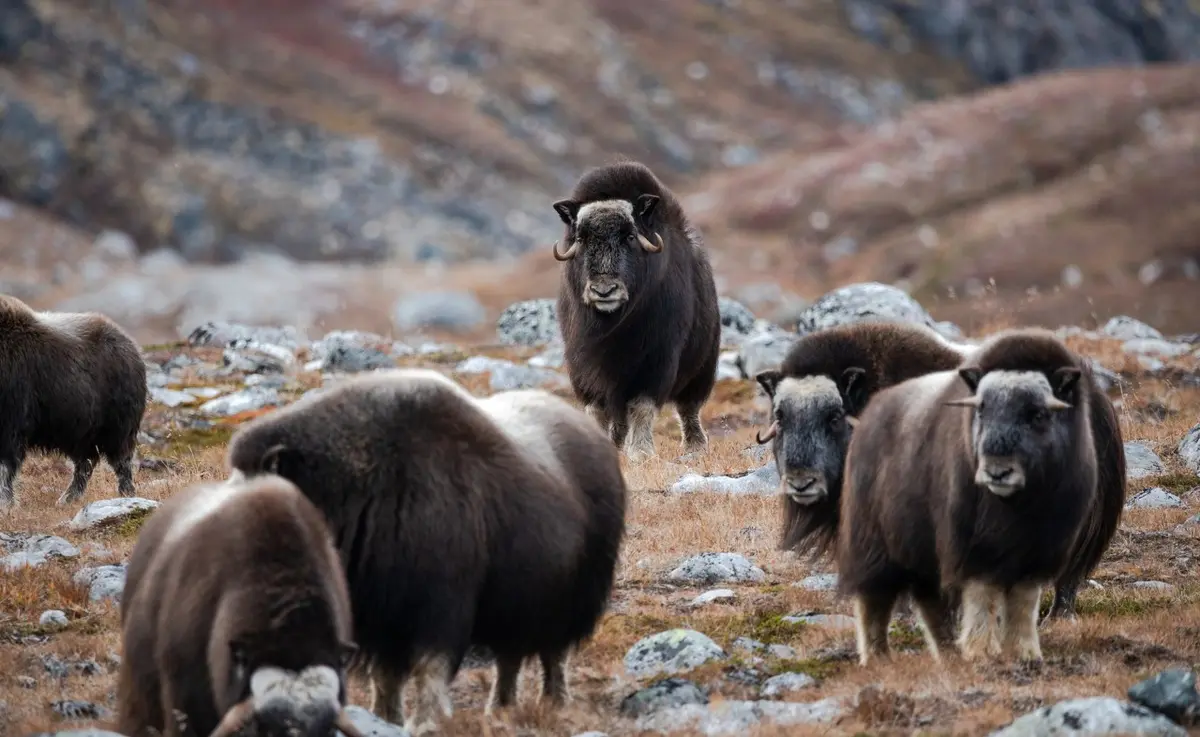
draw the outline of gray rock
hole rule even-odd
[[[413,353],[412,349],[402,343],[397,343],[374,333],[359,331],[339,331],[331,331],[311,346],[311,357],[310,366],[314,363],[313,369],[323,371],[333,371],[351,373],[391,368],[396,365],[396,357]]]
[[[838,629],[851,629],[855,626],[853,617],[841,614],[826,614],[814,612],[807,612],[799,614],[789,615],[781,618],[783,622],[790,624],[800,624],[833,628]]]
[[[812,687],[816,684],[815,678],[805,673],[793,672],[785,672],[767,679],[762,686],[760,693],[763,698],[773,698]]]
[[[1160,340],[1164,337],[1161,332],[1149,325],[1134,318],[1122,315],[1110,318],[1106,324],[1100,328],[1100,333],[1104,336],[1124,341],[1148,339],[1153,340]]]
[[[646,678],[661,674],[673,674],[688,671],[711,661],[725,658],[725,652],[707,636],[694,630],[677,628],[647,636],[634,644],[624,656],[623,664],[627,674],[635,678]]]
[[[173,408],[193,404],[199,400],[194,394],[187,392],[161,387],[151,386],[149,389],[149,397],[151,401]]]
[[[469,292],[434,291],[412,294],[398,300],[392,311],[393,323],[402,331],[429,329],[438,329],[450,331],[468,331],[481,325],[486,318],[486,311],[475,295]]]
[[[1178,724],[1186,726],[1193,726],[1200,723],[1200,696],[1196,689],[1196,676],[1193,671],[1184,669],[1170,669],[1157,674],[1130,687],[1126,694],[1131,701],[1165,715]]]
[[[67,540],[57,536],[41,534],[28,535],[11,533],[0,533],[0,544],[7,553],[0,561],[0,570],[14,570],[25,566],[38,567],[52,559],[61,558],[74,558],[79,556],[81,551]]]
[[[812,591],[832,591],[836,589],[838,578],[837,574],[827,573],[809,575],[793,585],[797,587]]]
[[[1144,737],[1186,737],[1187,732],[1165,716],[1140,705],[1123,701],[1110,697],[1101,696],[1073,699],[1036,710],[1017,719],[1007,726],[991,733],[991,737],[1060,737],[1066,735],[1138,735]]]
[[[671,486],[670,492],[681,494],[701,492],[710,492],[731,495],[777,495],[780,480],[773,461],[752,472],[741,476],[706,476],[694,473],[685,474]]]
[[[802,335],[828,328],[865,321],[896,321],[917,323],[936,329],[938,324],[920,304],[903,291],[895,287],[876,282],[866,282],[844,286],[827,293],[812,304],[796,321],[796,331]]]
[[[1184,507],[1183,501],[1176,495],[1171,493],[1160,487],[1153,487],[1139,492],[1130,499],[1125,506],[1126,509],[1175,508]]]
[[[564,346],[560,343],[549,346],[546,350],[539,354],[530,358],[527,363],[534,368],[561,369],[565,364]]]
[[[106,720],[112,715],[111,710],[101,705],[88,701],[72,699],[64,699],[51,702],[51,709],[65,719],[70,720]]]
[[[76,531],[82,531],[121,521],[135,515],[156,509],[159,505],[157,501],[139,497],[119,497],[121,498],[103,499],[85,505],[75,516],[69,524],[70,529]]]
[[[720,582],[762,582],[765,578],[764,572],[743,555],[736,553],[723,552],[721,553],[704,553],[689,557],[667,575],[668,580],[679,583],[709,585]]]
[[[345,710],[352,724],[362,733],[363,737],[409,737],[410,733],[400,726],[385,721],[376,716],[366,709],[356,705],[347,705]],[[337,732],[340,737],[344,737],[343,733]]]
[[[722,327],[742,335],[748,335],[753,331],[756,321],[754,313],[741,303],[733,299],[723,296],[718,298],[719,311]]]
[[[1124,443],[1127,465],[1127,479],[1132,480],[1161,474],[1165,472],[1165,467],[1158,455],[1143,441],[1129,441]]]
[[[692,599],[689,603],[689,607],[697,607],[717,601],[732,601],[736,596],[735,592],[730,589],[715,589],[704,592]]]
[[[752,335],[742,342],[738,349],[738,361],[743,377],[753,379],[761,370],[778,369],[790,349],[799,338],[796,334],[779,331],[771,331]]]
[[[1177,449],[1178,453],[1180,459],[1187,468],[1194,473],[1200,475],[1200,423],[1191,428],[1180,442]]]
[[[518,302],[508,306],[500,315],[497,322],[497,334],[500,342],[507,345],[538,346],[561,342],[561,338],[554,299],[544,298]]]
[[[619,708],[621,715],[630,718],[638,717],[667,708],[674,708],[691,704],[708,704],[709,699],[706,693],[695,684],[683,678],[671,677],[626,696],[622,701]]]
[[[719,354],[716,375],[717,381],[726,380],[739,380],[744,379],[739,361],[739,354],[735,351],[725,351]]]
[[[107,599],[119,602],[124,587],[126,576],[126,567],[123,563],[119,565],[106,565],[82,568],[73,578],[76,584],[89,587],[89,600],[95,602],[102,601]]]
[[[294,352],[287,347],[253,340],[233,340],[223,352],[223,366],[229,370],[248,374],[271,373],[280,373],[294,366],[296,361]]]
[[[1166,582],[1154,580],[1139,580],[1128,585],[1132,588],[1147,590],[1153,590],[1169,592],[1175,590],[1175,586]]]
[[[766,644],[756,639],[740,636],[733,641],[730,646],[733,650],[751,654],[761,652],[766,650]]]
[[[63,611],[55,609],[43,611],[39,617],[39,625],[45,627],[61,628],[66,627],[69,623],[67,616]]]
[[[797,651],[789,645],[776,643],[766,644],[765,652],[770,656],[782,660],[795,660],[798,656]]]
[[[241,341],[280,346],[293,350],[297,350],[309,342],[303,332],[293,326],[276,327],[258,326],[216,321],[202,323],[187,334],[187,342],[194,346],[214,346],[227,347],[233,343]]]
[[[637,729],[666,733],[691,729],[707,737],[744,734],[753,728],[762,725],[791,726],[831,722],[843,713],[840,700],[830,698],[810,703],[793,702],[724,700],[705,705],[695,704],[661,710],[637,719]]]
[[[232,416],[244,412],[261,409],[268,407],[281,405],[282,401],[278,393],[274,388],[266,387],[250,387],[246,389],[213,399],[200,406],[200,411],[211,416]]]
[[[1191,346],[1159,339],[1145,338],[1141,338],[1126,341],[1123,345],[1123,350],[1141,356],[1155,356],[1161,358],[1170,358],[1184,355],[1192,350]]]
[[[552,370],[519,365],[510,361],[482,356],[473,356],[459,363],[455,368],[456,372],[465,374],[488,373],[490,389],[494,392],[548,386],[567,386],[566,377]]]

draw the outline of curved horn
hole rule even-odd
[[[560,253],[559,248],[560,242],[555,242],[553,249],[554,258],[558,261],[563,262],[567,261],[573,258],[578,248],[578,242],[574,242],[567,250],[565,253]]]
[[[756,432],[755,438],[758,444],[765,444],[775,437],[779,428],[777,423],[773,422],[768,428],[765,436],[761,434],[761,430]]]
[[[978,396],[971,396],[964,398],[945,401],[944,406],[969,407],[978,407],[980,403]]]
[[[353,724],[344,708],[339,713],[335,723],[336,728],[347,737],[364,737],[361,731]]]
[[[1046,403],[1046,407],[1051,410],[1064,410],[1072,407],[1073,405],[1052,396],[1047,398]]]
[[[253,702],[252,697],[248,697],[229,709],[215,729],[210,733],[209,737],[228,737],[238,731],[246,722],[253,712]]]
[[[658,253],[663,250],[664,246],[661,235],[657,233],[654,234],[658,244],[657,246],[651,243],[645,236],[640,233],[638,235],[638,239],[640,244],[645,251],[652,253]]]

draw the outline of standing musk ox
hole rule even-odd
[[[147,399],[146,369],[138,344],[111,319],[96,313],[35,312],[16,297],[0,294],[0,512],[14,506],[14,482],[28,449],[64,453],[74,464],[73,480],[57,502],[61,505],[77,501],[84,493],[101,453],[116,473],[120,495],[133,496],[133,454]]]
[[[402,368],[358,377],[247,423],[230,439],[227,466],[250,475],[271,471],[290,479],[326,514],[349,580],[357,643],[372,676],[374,713],[391,722],[401,722],[408,711],[408,728],[422,732],[453,712],[448,689],[470,644],[488,648],[496,655],[497,672],[488,709],[514,703],[519,672],[525,658],[537,655],[543,667],[543,697],[558,706],[568,699],[565,667],[568,650],[591,635],[608,601],[623,533],[626,492],[617,450],[594,421],[562,399],[538,390],[508,391],[480,400],[435,371]],[[415,676],[424,704],[400,703],[401,690]]]
[[[354,652],[348,591],[340,564],[321,513],[290,483],[276,476],[248,481],[233,479],[223,484],[197,484],[171,497],[147,519],[131,555],[120,609],[124,654],[118,678],[118,732],[131,737],[229,737],[250,724],[259,737],[334,737],[336,728],[349,737],[362,737],[343,711],[346,695],[344,666]]]
[[[887,630],[893,605],[900,593],[911,593],[931,652],[937,657],[939,641],[946,641],[943,590],[961,595],[959,647],[965,658],[995,657],[1011,647],[1021,659],[1041,659],[1037,622],[1041,587],[1061,576],[1070,565],[1100,500],[1098,468],[1091,420],[1092,380],[1090,366],[1045,330],[1003,332],[988,339],[959,369],[928,374],[880,391],[866,407],[849,446],[837,549],[840,591],[854,597],[860,663],[887,652]]]
[[[784,521],[781,548],[820,556],[832,551],[837,536],[844,461],[853,426],[870,399],[880,390],[929,373],[954,369],[974,352],[974,346],[950,343],[932,331],[909,323],[864,322],[819,331],[802,337],[791,349],[779,369],[761,372],[755,377],[772,402],[772,423],[760,441],[772,443],[777,466],[781,470]],[[1093,439],[1100,477],[1100,500],[1092,509],[1088,527],[1073,551],[1070,565],[1055,582],[1055,600],[1048,617],[1074,617],[1077,588],[1101,560],[1117,528],[1125,499],[1125,457],[1118,419],[1110,400],[1094,381],[1087,382]]]
[[[565,365],[574,390],[589,414],[607,430],[615,446],[624,448],[632,460],[654,455],[653,421],[664,403],[672,402],[678,414],[685,453],[700,449],[708,443],[699,415],[715,384],[721,329],[717,294],[711,266],[700,236],[688,220],[678,199],[643,164],[626,161],[591,169],[578,182],[570,198],[552,204],[566,227],[564,251],[556,242],[553,256],[565,263],[556,304],[565,346]]]

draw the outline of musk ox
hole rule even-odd
[[[118,678],[118,732],[133,737],[190,735],[228,737],[250,723],[261,737],[333,737],[336,729],[351,737],[363,737],[346,716],[344,666],[354,651],[348,590],[339,560],[320,512],[289,481],[266,475],[250,481],[234,479],[222,484],[195,484],[170,498],[146,520],[131,555],[120,608],[124,654]]]
[[[565,665],[569,649],[591,635],[608,601],[624,529],[626,490],[617,450],[594,421],[562,399],[538,390],[508,391],[480,400],[434,370],[396,369],[358,377],[247,423],[233,435],[226,455],[229,468],[250,475],[272,471],[291,480],[326,514],[349,580],[357,643],[373,682],[372,710],[384,719],[400,723],[409,707],[399,701],[405,682],[414,676],[423,701],[408,716],[408,728],[423,732],[452,712],[448,688],[469,645],[486,647],[495,654],[497,671],[488,709],[513,704],[520,669],[525,658],[537,655],[543,668],[543,697],[557,705],[568,699]]]
[[[28,449],[63,453],[74,463],[74,474],[69,486],[57,501],[60,505],[74,502],[84,493],[100,455],[104,456],[116,474],[120,495],[133,496],[133,456],[147,397],[146,371],[139,347],[117,323],[98,313],[37,312],[15,297],[0,294],[0,418],[0,512],[14,506],[14,482]]]
[[[951,343],[927,328],[906,323],[866,322],[822,330],[802,337],[791,349],[779,369],[761,372],[755,377],[772,402],[772,421],[761,442],[771,442],[781,477],[784,522],[780,548],[819,556],[831,551],[837,534],[844,459],[855,419],[878,391],[901,381],[937,371],[952,370],[973,353],[974,346]],[[1100,477],[1100,501],[1092,508],[1089,524],[1071,556],[1071,563],[1055,583],[1055,600],[1048,617],[1073,617],[1078,587],[1099,562],[1118,526],[1125,498],[1125,456],[1117,416],[1110,400],[1095,382],[1087,382],[1094,443]]]
[[[1098,473],[1091,417],[1091,367],[1045,330],[1005,331],[989,339],[958,369],[927,374],[880,391],[868,404],[848,448],[837,550],[840,592],[853,596],[860,663],[887,652],[887,630],[893,605],[900,593],[911,593],[931,652],[937,657],[938,642],[946,640],[943,589],[961,596],[960,650],[966,659],[997,655],[1011,646],[1021,659],[1041,659],[1037,622],[1041,587],[1059,577],[1069,564],[1098,497]]]
[[[560,279],[557,307],[564,343],[565,366],[575,393],[592,417],[608,431],[613,443],[635,461],[655,454],[652,424],[663,404],[673,402],[678,415],[685,453],[703,448],[708,442],[698,414],[714,387],[720,343],[720,314],[712,269],[699,232],[690,224],[678,199],[644,164],[624,161],[592,169],[582,176],[570,197],[552,204],[566,227],[564,251],[556,242],[553,256],[566,264]]]

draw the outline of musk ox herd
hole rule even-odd
[[[542,673],[541,700],[555,707],[568,702],[568,654],[593,634],[610,599],[625,531],[628,492],[621,465],[655,455],[653,424],[664,403],[675,405],[685,452],[703,451],[708,442],[700,417],[714,386],[721,325],[713,273],[701,240],[678,200],[646,166],[626,160],[590,170],[554,209],[566,228],[552,255],[563,264],[557,302],[567,370],[579,406],[542,390],[512,390],[481,398],[432,369],[387,369],[353,377],[241,425],[226,448],[226,481],[192,486],[168,498],[143,525],[130,559],[120,612],[124,652],[119,679],[117,729],[128,737],[264,735],[362,737],[346,713],[348,672],[369,678],[372,712],[417,734],[434,730],[453,713],[449,687],[470,647],[487,648],[496,658],[488,711],[514,705],[522,666],[535,657]],[[1125,457],[1116,414],[1087,362],[1046,330],[1010,329],[975,345],[952,344],[924,326],[869,321],[819,331],[799,338],[779,367],[754,376],[771,404],[770,421],[757,440],[771,446],[780,477],[781,548],[836,559],[840,592],[853,600],[860,663],[886,656],[888,623],[902,595],[912,602],[935,660],[955,644],[963,657],[1040,658],[1038,606],[1043,586],[1056,588],[1050,617],[1073,617],[1077,586],[1100,561],[1119,523],[1125,492]],[[115,468],[121,495],[133,494],[132,457],[148,391],[140,350],[128,335],[102,315],[37,313],[13,297],[0,297],[0,507],[14,505],[13,480],[27,449],[60,450],[75,463],[75,477],[60,503],[79,499],[100,454]]]

